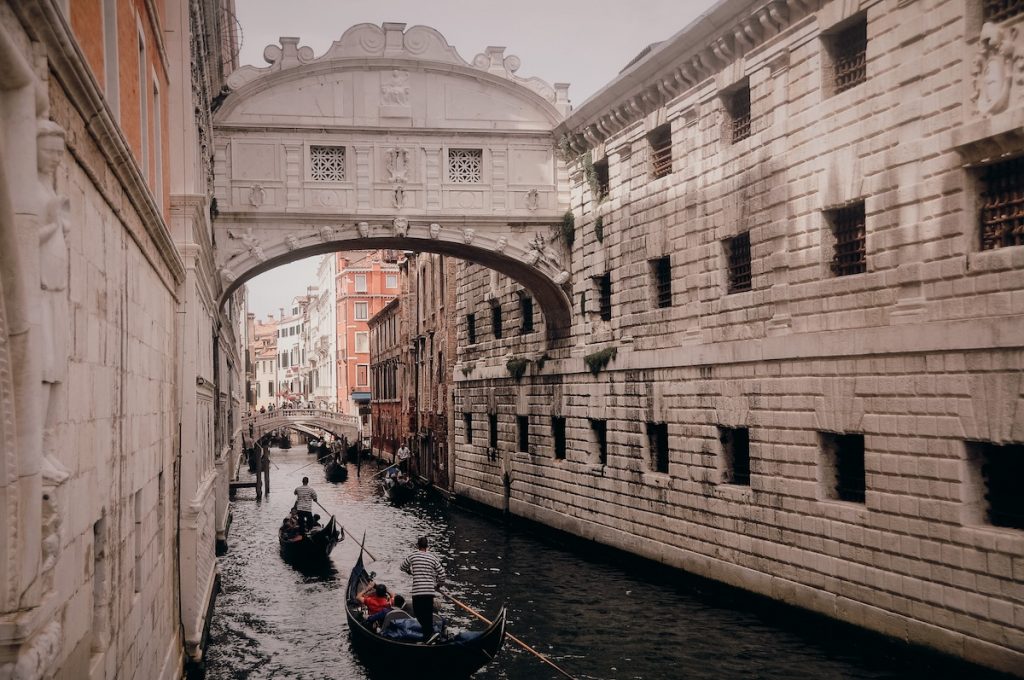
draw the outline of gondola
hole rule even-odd
[[[333,514],[330,519],[322,529],[303,532],[301,539],[296,541],[288,540],[284,527],[279,528],[279,541],[281,554],[284,559],[297,565],[308,566],[323,564],[327,561],[332,550],[340,541],[344,540],[344,530],[337,522]]]
[[[319,440],[315,439],[310,439],[307,443],[307,452],[310,454],[314,454],[318,453],[320,444]]]
[[[378,666],[388,671],[389,677],[421,677],[426,673],[428,677],[449,678],[465,678],[493,659],[502,646],[506,632],[506,609],[504,605],[487,629],[479,633],[463,633],[449,639],[439,639],[427,644],[389,639],[376,633],[365,621],[356,598],[371,582],[371,575],[365,570],[362,551],[350,575],[346,592],[346,614],[353,645],[368,666]]]
[[[401,505],[413,498],[418,490],[416,484],[410,477],[403,482],[398,481],[395,477],[388,475],[381,481],[381,489],[390,502],[395,505]]]
[[[325,478],[330,482],[343,482],[347,480],[348,474],[348,468],[344,462],[331,459],[324,464]]]

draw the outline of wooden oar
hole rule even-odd
[[[379,471],[373,475],[372,475],[370,479],[371,479],[382,474],[395,467],[395,466],[396,465],[392,464]]]
[[[371,560],[376,561],[376,557],[357,539],[355,539],[353,535],[347,532],[354,542],[362,548],[365,553],[369,556]],[[334,513],[332,513],[317,501],[313,502],[322,509],[329,515],[334,516]]]
[[[531,653],[566,677],[572,680],[576,680],[572,675],[557,665],[549,659],[522,641],[506,631],[505,635],[515,642],[527,651]],[[489,625],[493,623],[475,610],[446,592],[440,591],[443,596]]]

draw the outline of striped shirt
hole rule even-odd
[[[420,550],[406,557],[399,568],[404,572],[411,574],[413,578],[411,596],[438,596],[437,589],[439,583],[443,582],[445,575],[444,570],[439,559],[435,554]]]
[[[317,500],[316,492],[310,487],[305,485],[296,488],[294,493],[297,497],[296,505],[296,509],[300,511],[311,512],[312,510],[312,502]]]

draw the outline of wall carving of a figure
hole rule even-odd
[[[44,426],[43,441],[42,470],[44,480],[56,485],[66,480],[69,474],[58,459],[60,427],[64,420],[62,412],[66,402],[66,388],[68,345],[67,319],[68,315],[68,255],[66,239],[71,227],[69,200],[57,193],[55,187],[55,175],[65,153],[64,129],[51,121],[42,119],[38,122],[37,145],[37,163],[40,198],[39,240],[41,300],[41,340]]]
[[[388,79],[382,82],[381,89],[381,104],[385,106],[398,106],[405,107],[409,105],[409,73],[405,71],[393,70],[390,74]]]

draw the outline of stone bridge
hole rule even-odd
[[[291,37],[265,48],[266,68],[242,67],[227,79],[231,89],[216,114],[212,164],[216,201],[215,229],[216,266],[224,284],[222,305],[237,287],[257,274],[298,259],[333,251],[377,248],[440,253],[476,262],[510,276],[532,292],[543,312],[548,340],[567,336],[571,317],[569,257],[559,227],[569,206],[568,178],[551,132],[569,110],[567,86],[516,75],[520,60],[493,46],[467,63],[433,28],[385,22],[382,26],[363,24],[352,27],[320,57]]]
[[[275,429],[288,428],[308,432],[308,428],[318,428],[339,437],[345,437],[350,443],[359,439],[359,417],[318,409],[276,409],[273,411],[244,417],[242,423],[242,434],[256,440]]]

